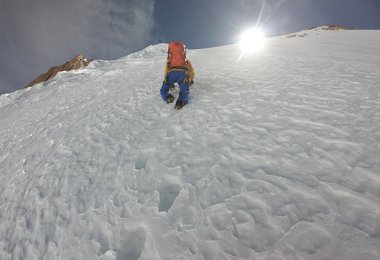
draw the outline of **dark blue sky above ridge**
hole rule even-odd
[[[9,92],[19,89],[52,66],[62,64],[78,53],[84,53],[86,57],[101,59],[115,59],[145,47],[150,44],[175,40],[183,40],[191,50],[234,43],[241,31],[259,22],[269,35],[279,35],[325,24],[336,24],[367,29],[380,29],[380,0],[374,0],[93,0],[89,1],[83,0],[0,0],[0,94]]]
[[[256,25],[261,9],[264,8],[259,22],[266,30],[269,35],[278,35],[320,25],[331,24],[344,25],[352,28],[375,29],[380,29],[380,0],[277,0],[258,1],[206,0],[179,1],[175,0],[162,0],[156,1],[155,12],[156,21],[160,21],[157,28],[166,40],[182,40],[187,43],[190,48],[201,48],[233,43],[242,29]],[[178,22],[174,24],[170,17],[179,17]],[[173,9],[167,8],[170,5]]]

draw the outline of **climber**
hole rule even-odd
[[[195,75],[193,67],[190,61],[186,56],[186,49],[185,45],[181,42],[170,42],[168,48],[168,54],[165,69],[165,77],[160,91],[162,99],[168,103],[174,103],[174,96],[168,93],[170,88],[176,83],[178,84],[180,89],[179,96],[175,105],[175,109],[180,109],[188,103],[189,85],[193,83],[193,80]]]

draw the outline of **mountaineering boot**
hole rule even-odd
[[[175,85],[171,85],[169,89],[169,91],[175,91],[176,88]]]
[[[166,99],[167,100],[165,100],[167,104],[173,103],[174,101],[174,97],[170,94],[169,94]]]
[[[177,101],[175,105],[175,109],[178,110],[182,108],[187,104],[182,101],[178,100]]]

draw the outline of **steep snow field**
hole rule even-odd
[[[190,103],[178,112],[159,97],[166,54],[166,44],[157,45],[115,61],[95,61],[88,68],[73,72],[62,73],[46,84],[0,96],[0,259],[131,259],[135,260],[162,259],[270,259],[379,260],[380,254],[380,31],[326,31],[318,29],[307,32],[307,37],[278,37],[269,39],[266,48],[259,53],[243,56],[239,61],[240,49],[234,45],[187,52],[197,72],[190,94]]]

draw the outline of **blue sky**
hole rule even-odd
[[[260,22],[269,35],[278,35],[324,24],[336,24],[364,28],[380,29],[380,0],[155,0],[28,0],[0,0],[0,94],[19,89],[52,66],[62,64],[78,53],[84,53],[86,57],[101,59],[116,59],[152,44],[174,40],[183,40],[189,48],[203,48],[234,43],[241,31]]]
[[[260,23],[270,35],[278,35],[319,25],[330,24],[336,24],[364,28],[380,28],[380,0],[272,0],[260,1],[248,0],[244,1],[222,0],[195,0],[189,1],[163,0],[156,3],[154,16],[158,22],[158,29],[165,40],[172,40],[179,39],[183,40],[192,48],[200,48],[226,44],[236,41],[236,36],[245,28],[256,24],[261,10],[262,14]],[[174,23],[171,18],[179,17],[179,22]]]

